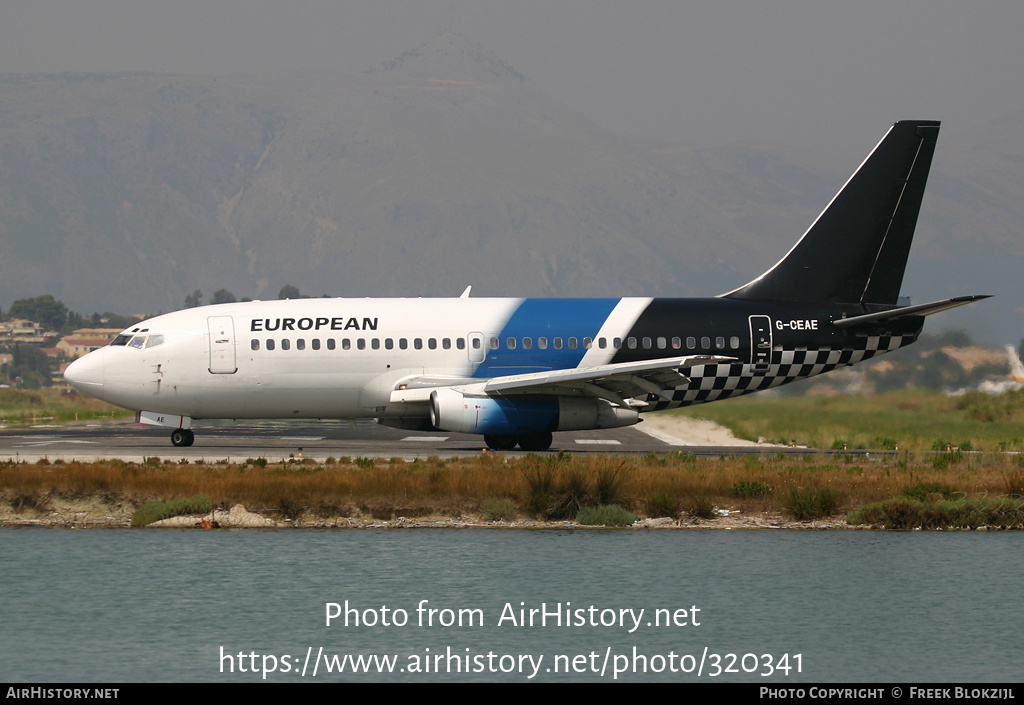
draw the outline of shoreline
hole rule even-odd
[[[848,525],[843,515],[808,521],[795,521],[780,514],[731,512],[729,516],[704,519],[693,517],[674,519],[668,517],[640,519],[631,526],[617,527],[583,525],[571,520],[543,520],[523,518],[510,521],[491,521],[478,517],[465,515],[457,517],[395,517],[389,520],[359,517],[325,517],[290,519],[279,519],[248,510],[240,503],[227,510],[219,509],[211,513],[176,516],[154,522],[141,529],[212,529],[227,530],[250,529],[330,529],[351,530],[394,529],[494,529],[517,530],[802,530],[864,530],[870,527]],[[47,512],[16,510],[8,504],[0,507],[0,529],[8,527],[32,527],[77,529],[130,528],[134,507],[106,504],[99,496],[72,500],[51,500],[57,505]]]
[[[300,458],[174,459],[150,456],[98,461],[52,459],[0,461],[0,528],[35,526],[53,528],[201,527],[240,528],[391,529],[400,528],[469,528],[563,530],[606,527],[582,525],[573,519],[581,509],[613,504],[641,518],[627,529],[810,530],[953,527],[1024,529],[1024,510],[1016,499],[1024,495],[1024,470],[1018,458],[1006,453],[853,453],[788,456],[769,445],[736,439],[728,430],[706,421],[669,416],[652,418],[649,428],[681,443],[762,446],[766,453],[704,456],[668,445],[667,452],[642,455],[609,453],[477,454],[448,457],[356,457]],[[207,515],[156,520],[174,513],[207,511]]]

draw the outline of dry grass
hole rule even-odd
[[[937,482],[967,496],[1001,496],[1021,490],[1024,468],[1015,454],[950,454],[946,463],[934,463],[935,454],[923,453],[868,458],[863,455],[703,459],[681,453],[632,457],[609,455],[575,456],[560,454],[514,458],[495,454],[444,461],[433,458],[409,463],[398,460],[343,459],[318,465],[309,461],[271,464],[258,460],[242,464],[132,463],[112,461],[89,463],[0,464],[0,496],[7,505],[46,507],[48,498],[92,497],[138,505],[151,500],[169,500],[203,494],[217,507],[242,503],[251,510],[286,517],[368,517],[487,516],[495,498],[508,498],[523,514],[528,511],[537,476],[548,476],[555,491],[571,485],[598,504],[611,476],[616,481],[617,504],[644,516],[650,507],[676,503],[684,510],[702,501],[748,513],[785,513],[785,498],[797,490],[828,488],[842,500],[839,512],[898,496],[907,486]],[[748,489],[753,486],[767,489],[751,497]]]
[[[866,396],[842,395],[832,397],[759,394],[664,413],[708,419],[730,428],[738,437],[753,440],[764,438],[770,442],[787,444],[791,441],[813,448],[842,448],[844,443],[851,449],[929,449],[939,443],[960,446],[970,443],[975,450],[1024,450],[1024,435],[1021,431],[1024,420],[1024,390],[995,395],[973,392],[957,397],[921,390],[902,390],[882,395]]]

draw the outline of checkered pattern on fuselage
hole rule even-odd
[[[841,349],[825,348],[773,349],[771,363],[758,372],[753,365],[741,363],[712,364],[692,367],[687,372],[690,382],[675,389],[671,402],[661,401],[655,406],[655,410],[678,407],[721,399],[775,387],[794,381],[807,378],[886,353],[914,342],[918,335],[865,336],[856,341],[863,344]]]

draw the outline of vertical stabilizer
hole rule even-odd
[[[779,263],[750,283],[723,296],[735,299],[792,302],[827,302],[896,305],[931,163],[940,123],[936,121],[900,121],[894,125],[799,241]]]

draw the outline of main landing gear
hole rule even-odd
[[[171,443],[176,447],[187,447],[193,445],[195,438],[193,431],[186,429],[179,428],[171,432]]]
[[[518,435],[484,434],[484,440],[488,447],[494,450],[506,451],[514,449],[517,445],[523,450],[529,452],[536,452],[548,450],[552,443],[553,438],[550,432],[535,433]]]

